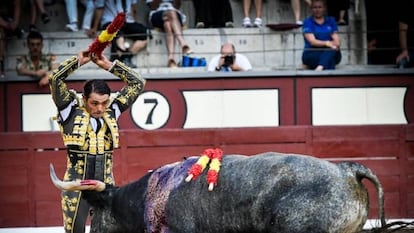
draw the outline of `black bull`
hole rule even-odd
[[[191,166],[197,161],[198,157],[191,157],[179,162],[165,165],[150,172],[138,180],[121,187],[102,186],[95,191],[83,191],[83,195],[93,208],[91,223],[91,232],[108,233],[127,232],[166,233],[306,233],[341,233],[360,232],[367,218],[369,207],[368,193],[361,180],[365,178],[372,182],[376,188],[379,201],[379,215],[382,225],[385,225],[383,205],[383,190],[378,179],[370,169],[358,163],[344,162],[336,164],[310,156],[274,153],[270,152],[253,156],[227,155],[223,157],[217,185],[213,191],[208,191],[205,172],[198,178],[188,183],[184,181]],[[53,166],[51,166],[51,176],[55,185],[62,189],[93,189],[78,182],[69,186],[64,186],[54,173]]]

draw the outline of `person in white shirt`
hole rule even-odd
[[[236,53],[234,45],[231,43],[226,43],[221,46],[220,54],[213,57],[210,61],[208,65],[208,71],[247,71],[252,69],[251,63],[245,55],[238,53]]]
[[[95,34],[98,29],[104,30],[116,17],[121,12],[125,12],[126,16],[125,22],[121,29],[118,32],[112,43],[110,60],[114,61],[116,58],[132,68],[138,68],[132,61],[132,57],[147,46],[148,39],[152,39],[151,31],[144,25],[136,21],[135,16],[135,11],[137,0],[95,0],[95,14],[94,23],[90,33]],[[133,43],[128,44],[128,39]]]

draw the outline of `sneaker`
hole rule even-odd
[[[246,17],[243,19],[243,21],[242,26],[246,28],[249,27],[253,26],[251,25],[251,21],[250,18]]]
[[[303,22],[301,20],[297,20],[296,23],[296,25],[303,25]]]
[[[196,24],[196,28],[204,28],[205,26],[204,22],[199,22]]]
[[[29,31],[40,31],[38,29],[34,24],[30,24],[29,27]]]
[[[166,65],[170,68],[177,68],[177,64],[176,63],[173,59],[169,59],[168,61],[168,65]]]
[[[262,19],[260,18],[256,18],[254,22],[254,27],[262,27]]]
[[[189,46],[188,45],[184,45],[182,48],[182,54],[184,55],[188,55],[193,53],[193,52]]]
[[[347,25],[347,22],[344,20],[342,19],[338,21],[337,24],[338,25],[340,26]]]
[[[46,24],[51,21],[50,20],[48,13],[47,15],[47,13],[43,13],[42,15],[41,13],[41,18],[43,23]]]
[[[66,28],[66,30],[70,31],[75,32],[79,31],[78,27],[76,23],[69,23],[71,24],[67,24],[65,28]]]
[[[133,68],[137,68],[137,67],[136,65],[132,63],[131,59],[132,58],[128,56],[124,56],[121,60],[125,65],[130,66],[128,67],[135,69]]]
[[[87,37],[91,38],[95,38],[96,36],[96,35],[95,31],[88,29],[84,29],[84,33]]]
[[[233,22],[231,21],[229,21],[225,23],[225,27],[228,28],[233,28],[234,26]]]

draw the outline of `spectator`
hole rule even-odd
[[[21,11],[21,1],[19,0],[13,1],[1,1],[0,4],[0,77],[4,77],[5,48],[6,49],[7,38],[11,36],[16,36],[19,38],[21,38],[24,32],[18,27],[20,19]]]
[[[14,35],[20,38],[22,37],[24,32],[18,27],[20,22],[21,12],[21,0],[18,0],[14,1],[1,1],[0,6],[0,27],[7,36],[12,36]]]
[[[228,27],[233,27],[233,18],[231,5],[229,0],[193,0],[194,8],[195,8],[196,28],[207,28],[211,27],[215,28]]]
[[[325,15],[326,7],[324,0],[312,0],[311,7],[312,15],[305,19],[302,29],[304,37],[304,50],[302,54],[302,61],[305,67],[310,69],[314,69],[318,71],[326,69],[335,69],[336,64],[340,62],[341,58],[340,45],[340,39],[338,33],[338,27],[334,18]]]
[[[327,13],[329,16],[333,16],[337,22],[338,25],[346,25],[349,23],[347,22],[348,16],[348,10],[350,6],[350,0],[327,0]]]
[[[242,23],[243,27],[250,27],[252,26],[250,18],[250,12],[252,0],[243,0],[243,8],[244,18]],[[253,26],[256,27],[261,27],[263,22],[262,21],[261,15],[262,13],[262,0],[254,0],[255,8],[255,12],[256,18],[255,18]]]
[[[398,67],[403,68],[414,67],[414,18],[412,14],[412,10],[414,9],[414,0],[400,0],[402,1],[398,6],[400,7],[398,16],[399,16],[398,22],[399,32],[399,37],[400,47],[401,51],[396,58],[396,62]]]
[[[166,35],[166,43],[168,54],[168,61],[167,66],[171,68],[176,68],[177,64],[174,59],[175,39],[177,40],[180,45],[182,49],[182,55],[193,53],[190,48],[185,41],[182,33],[184,25],[186,21],[186,16],[179,9],[181,4],[181,0],[145,0],[151,10],[149,14],[149,20],[152,26],[160,29],[164,31]]]
[[[348,10],[350,5],[350,1],[348,0],[342,0],[340,5],[339,8],[339,16],[337,21],[338,25],[347,25],[348,23]]]
[[[73,56],[60,64],[59,69],[55,70],[50,77],[50,91],[58,112],[57,117],[60,127],[64,145],[67,147],[66,166],[64,181],[78,181],[82,179],[93,179],[102,181],[107,185],[114,185],[113,166],[113,150],[119,147],[119,131],[118,120],[121,114],[127,110],[136,100],[144,88],[146,81],[129,67],[119,61],[111,62],[104,56],[96,56],[86,51],[80,51],[77,56]],[[85,193],[77,191],[62,191],[61,196],[61,204],[63,215],[64,233],[84,233],[86,221],[90,212],[88,202],[82,197]],[[90,79],[83,85],[82,99],[74,92],[69,90],[65,81],[71,73],[91,61],[102,69],[112,74],[124,82],[122,89],[111,99],[111,89],[103,79]]]
[[[398,14],[402,14],[397,9],[401,1],[397,0],[394,4],[378,4],[377,1],[365,1],[366,17],[366,26],[367,34],[366,39],[369,44],[367,44],[369,50],[368,57],[370,64],[377,65],[395,65],[396,59],[400,51],[398,32]],[[371,46],[375,44],[375,47]]]
[[[55,56],[49,54],[47,55],[42,53],[43,45],[43,36],[39,32],[35,31],[31,31],[28,35],[26,40],[29,53],[26,55],[21,56],[17,58],[16,68],[18,75],[24,75],[34,77],[40,80],[38,83],[40,87],[48,86],[48,77],[53,69],[57,68],[57,64],[53,62],[55,62]]]
[[[95,8],[94,1],[95,0],[81,0],[80,2],[84,5],[85,9],[85,10],[82,22],[82,29],[88,37],[93,37],[95,36],[90,29],[91,29],[92,21]],[[78,31],[78,6],[77,4],[78,0],[65,0],[67,16],[68,16],[68,24],[66,24],[66,30],[74,32]]]
[[[120,12],[126,12],[126,22],[117,34],[116,38],[112,41],[111,52],[111,56],[110,60],[114,61],[116,58],[132,68],[138,68],[131,60],[133,56],[146,47],[147,43],[147,37],[151,38],[149,29],[140,23],[136,22],[135,17],[135,9],[137,0],[95,0],[95,19],[93,28],[91,32],[95,35],[100,21],[101,29],[105,29],[115,18]],[[127,39],[132,40],[132,45],[127,44]]]
[[[44,7],[44,1],[42,0],[30,0],[30,6],[31,16],[30,20],[29,31],[38,31],[36,24],[37,19],[40,12],[41,21],[42,19],[43,24],[46,24],[50,22],[50,18],[46,11]]]
[[[293,12],[296,24],[298,25],[302,25],[303,23],[301,19],[301,5],[300,1],[302,0],[291,0],[291,5]],[[305,0],[305,1],[309,7],[310,5],[310,0]]]
[[[208,65],[208,71],[247,71],[252,69],[252,67],[248,59],[245,55],[238,53],[236,53],[234,45],[231,43],[224,43],[221,47],[220,54],[213,57],[210,61]]]

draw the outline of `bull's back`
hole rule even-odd
[[[358,228],[360,224],[359,219],[366,215],[367,194],[350,172],[345,172],[335,164],[309,156],[280,154],[271,152],[253,156],[229,155],[223,157],[217,185],[212,192],[208,191],[205,172],[197,179],[188,183],[183,182],[171,191],[166,207],[167,221],[173,231],[178,233],[193,232],[211,233],[216,232],[347,232],[353,232],[353,230],[345,229],[349,226],[339,226],[336,222],[344,218],[345,222],[354,221]]]

